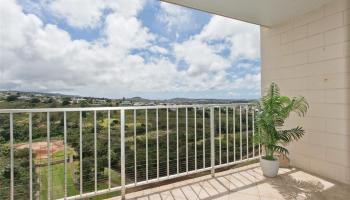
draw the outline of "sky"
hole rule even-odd
[[[55,92],[76,95],[115,98],[138,96],[153,99],[166,99],[175,97],[229,99],[251,99],[260,97],[260,37],[259,26],[224,17],[153,0],[0,0],[0,90],[11,90],[45,92]]]

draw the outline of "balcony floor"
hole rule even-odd
[[[301,200],[305,199],[326,200],[344,200],[350,198],[350,186],[327,179],[316,176],[294,168],[280,168],[279,175],[275,178],[267,178],[263,176],[258,163],[249,165],[216,173],[214,178],[209,175],[204,176],[144,190],[127,194],[125,199],[140,200],[193,200],[198,199],[209,200],[213,199],[218,200],[283,200]],[[122,197],[114,197],[109,200],[120,200]]]

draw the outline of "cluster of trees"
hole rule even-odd
[[[29,185],[29,169],[30,171],[29,164],[29,149],[14,149],[14,180],[15,190],[14,199],[22,200],[29,199],[30,194]],[[0,195],[0,199],[10,199],[10,179],[11,175],[10,162],[10,149],[8,144],[3,141],[5,140],[0,140]],[[33,197],[38,188],[36,180],[35,167],[33,164],[33,193]]]

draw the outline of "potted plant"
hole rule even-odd
[[[305,132],[303,128],[299,126],[288,130],[283,129],[285,120],[289,117],[290,113],[294,112],[301,117],[305,115],[309,107],[308,103],[304,97],[293,97],[291,100],[289,97],[280,95],[280,90],[276,83],[272,82],[265,95],[261,99],[258,104],[258,112],[256,116],[256,124],[255,128],[257,133],[254,139],[255,143],[261,144],[264,151],[262,156],[260,159],[260,164],[264,175],[268,177],[274,177],[278,174],[279,164],[278,158],[275,157],[275,152],[286,156],[289,152],[285,145],[293,141],[302,138]]]

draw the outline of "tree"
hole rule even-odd
[[[83,101],[80,101],[80,107],[88,107],[89,103],[85,100],[81,100]]]
[[[30,103],[34,104],[39,103],[40,103],[40,99],[36,98],[31,98]]]
[[[70,103],[71,99],[68,97],[64,97],[62,102],[62,106],[66,106],[71,104]]]
[[[28,148],[24,149],[19,150],[15,149],[14,156],[14,180],[16,185],[16,191],[14,195],[14,199],[28,199],[30,192],[28,187],[29,183],[29,154],[29,149]],[[9,199],[9,189],[8,191],[10,181],[11,173],[10,163],[9,159],[7,159],[9,151],[9,145],[3,145],[3,149],[0,152],[0,186],[1,184],[0,191],[0,199]],[[33,163],[33,195],[34,196],[37,189],[35,169],[35,165]]]
[[[304,129],[300,126],[287,130],[282,129],[285,121],[289,116],[291,112],[293,112],[300,116],[304,116],[307,112],[309,105],[304,97],[294,97],[291,99],[286,96],[281,96],[279,87],[273,82],[268,89],[267,94],[263,96],[258,104],[258,108],[259,112],[256,118],[256,127],[257,133],[254,138],[256,143],[260,143],[264,147],[266,156],[262,157],[267,160],[275,160],[274,155],[275,152],[278,152],[282,154],[288,154],[288,150],[283,145],[290,143],[291,141],[300,139],[304,134]]]
[[[54,102],[54,99],[50,97],[46,102],[46,103],[50,103],[49,104]]]
[[[5,99],[9,102],[12,102],[17,100],[18,98],[18,96],[16,95],[10,95]]]

